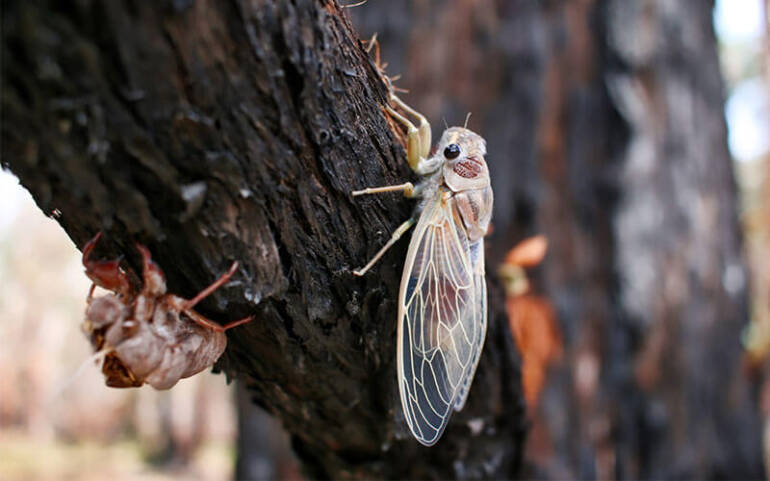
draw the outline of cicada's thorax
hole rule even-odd
[[[492,213],[493,197],[488,168],[485,161],[486,147],[484,139],[477,134],[463,127],[453,127],[446,130],[436,147],[435,157],[442,157],[442,173],[444,190],[451,193],[451,202],[456,213],[462,220],[471,242],[480,239],[486,234]]]

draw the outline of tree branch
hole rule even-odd
[[[372,254],[413,208],[409,201],[388,195],[353,200],[348,193],[360,187],[398,183],[410,176],[402,148],[394,137],[382,112],[387,90],[338,4],[329,1],[129,2],[94,1],[61,6],[61,2],[5,2],[3,21],[3,165],[15,172],[46,214],[54,214],[79,247],[98,230],[106,232],[101,257],[124,255],[136,271],[140,264],[132,242],[144,242],[167,275],[171,292],[189,297],[224,271],[233,259],[242,264],[233,281],[198,306],[203,314],[222,321],[254,313],[258,320],[228,333],[229,347],[219,364],[228,374],[244,378],[257,403],[281,418],[312,477],[512,477],[518,465],[523,437],[523,412],[516,359],[504,318],[500,291],[491,286],[490,328],[486,348],[467,407],[450,424],[443,442],[427,451],[409,438],[400,413],[395,380],[396,300],[406,242],[393,249],[368,277],[357,279],[350,272]],[[467,421],[478,418],[473,434]]]

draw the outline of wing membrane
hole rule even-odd
[[[483,240],[470,244],[462,223],[454,214],[451,199],[443,201],[440,192],[425,207],[412,237],[403,273],[399,297],[398,356],[398,380],[403,410],[408,424],[413,434],[422,444],[430,446],[438,440],[446,426],[452,411],[462,409],[477,365],[486,330],[486,288],[484,276]]]
[[[459,411],[463,409],[472,380],[481,354],[486,333],[488,309],[487,308],[487,295],[485,277],[485,266],[484,259],[483,240],[479,240],[470,245],[471,255],[471,261],[474,268],[474,289],[477,294],[478,309],[480,310],[481,320],[480,328],[476,330],[477,336],[474,341],[472,364],[470,375],[466,376],[464,384],[459,393],[455,403],[455,410]]]

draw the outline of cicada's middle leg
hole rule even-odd
[[[362,190],[352,191],[352,196],[358,196],[362,195],[382,193],[402,191],[404,192],[404,196],[410,198],[415,197],[416,191],[414,186],[411,182],[407,182],[402,184],[378,187],[368,187]]]

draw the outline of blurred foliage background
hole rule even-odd
[[[183,381],[168,393],[150,389],[116,390],[105,388],[98,368],[87,362],[91,348],[78,329],[89,284],[82,272],[80,254],[56,222],[45,216],[9,172],[0,174],[0,293],[0,479],[172,479],[231,480],[235,471],[239,404],[242,427],[250,423],[254,442],[264,450],[260,465],[240,472],[262,473],[262,478],[299,478],[298,467],[288,451],[288,441],[277,422],[250,406],[246,395],[227,385],[223,376],[204,374]],[[741,339],[723,341],[744,343],[747,369],[761,392],[760,410],[766,426],[764,437],[765,466],[770,465],[770,279],[770,50],[767,13],[769,4],[763,0],[717,0],[713,14],[727,96],[725,112],[729,130],[729,145],[741,193],[741,216],[751,280],[751,321]],[[521,246],[506,257],[512,329],[524,360],[523,381],[534,420],[528,455],[534,459],[548,457],[550,447],[540,439],[546,429],[537,420],[541,391],[547,387],[549,370],[565,362],[562,350],[562,336],[552,301],[522,285],[527,270],[539,263],[538,254],[522,253]],[[398,85],[408,88],[413,80],[406,69],[401,80]],[[397,54],[383,49],[383,61]],[[435,134],[440,124],[433,118]]]
[[[207,374],[184,380],[173,390],[160,392],[150,389],[122,390],[105,388],[102,374],[94,363],[87,362],[92,350],[80,331],[79,325],[90,283],[84,275],[78,250],[55,221],[44,216],[27,193],[20,188],[9,174],[3,173],[1,190],[5,196],[0,234],[0,332],[3,340],[0,361],[0,479],[172,479],[181,474],[185,477],[210,480],[231,479],[234,465],[233,443],[236,433],[236,418],[232,389],[225,385],[224,377]]]

